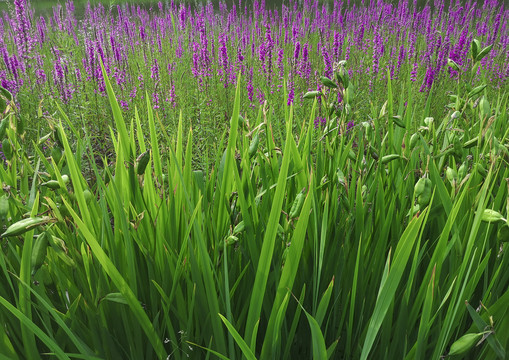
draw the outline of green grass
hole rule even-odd
[[[263,112],[244,123],[238,120],[244,91],[237,85],[228,132],[224,133],[212,168],[201,171],[193,167],[193,131],[185,132],[181,117],[175,139],[166,134],[152,111],[126,119],[121,112],[109,81],[105,83],[113,116],[111,133],[113,157],[95,160],[89,133],[79,129],[61,112],[48,136],[58,145],[52,156],[43,156],[42,141],[27,145],[17,121],[19,113],[13,106],[6,115],[6,136],[14,152],[0,168],[2,212],[0,216],[2,231],[25,217],[47,216],[52,220],[40,226],[23,229],[20,235],[1,238],[0,279],[0,355],[4,358],[90,358],[239,358],[440,359],[463,334],[487,332],[483,342],[467,350],[463,358],[503,359],[509,344],[507,252],[508,183],[507,92],[488,99],[486,89],[471,97],[465,90],[457,94],[461,101],[442,118],[426,119],[415,116],[415,106],[397,106],[405,101],[412,104],[412,95],[388,83],[387,106],[372,109],[377,116],[346,131],[347,113],[329,118],[327,129],[314,128],[313,120],[320,105],[316,98],[307,117],[296,117],[293,107],[284,107],[286,134],[277,141],[271,115]],[[142,153],[150,156],[147,168],[142,168]],[[338,91],[349,90],[338,81]]]

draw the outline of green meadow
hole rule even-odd
[[[65,2],[51,15],[32,15],[30,2],[15,0],[1,20],[0,67],[0,359],[506,359],[509,346],[509,217],[508,11],[499,3],[436,3],[433,9],[400,2],[352,6],[337,1],[328,7],[315,1],[284,3],[274,11],[262,3],[194,7],[162,1],[151,10],[127,6],[88,5],[79,20],[75,14],[82,3]]]

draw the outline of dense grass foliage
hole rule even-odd
[[[128,119],[134,116],[134,108],[145,109],[147,96],[170,134],[175,137],[180,110],[184,117],[184,129],[195,128],[195,146],[213,158],[222,132],[227,127],[231,112],[237,73],[242,73],[241,86],[246,95],[241,98],[242,114],[252,118],[267,100],[278,132],[284,130],[281,103],[293,104],[295,113],[299,118],[309,113],[311,105],[302,98],[306,91],[320,89],[320,75],[331,77],[335,63],[346,59],[349,76],[354,79],[359,105],[351,118],[357,124],[372,115],[371,110],[384,104],[388,70],[394,83],[416,93],[414,105],[418,111],[423,109],[429,91],[433,83],[437,95],[432,105],[438,115],[449,102],[448,93],[455,82],[462,87],[480,80],[488,83],[491,92],[505,87],[509,73],[509,29],[507,25],[509,13],[498,1],[464,3],[437,1],[432,5],[417,8],[416,3],[372,1],[369,6],[357,6],[339,1],[321,3],[317,1],[289,2],[277,8],[266,7],[264,1],[220,3],[214,8],[211,2],[195,5],[163,1],[149,8],[133,5],[89,5],[78,11],[71,0],[55,5],[52,15],[36,16],[27,0],[15,0],[10,12],[4,12],[0,24],[0,83],[13,94],[27,121],[27,135],[36,138],[39,125],[33,118],[40,106],[43,115],[53,115],[57,108],[52,100],[57,101],[75,125],[85,121],[100,153],[108,152],[101,140],[109,135],[105,119],[111,116],[108,109],[104,82],[99,63],[103,62],[123,112]],[[468,73],[472,63],[468,55],[470,42],[476,38],[482,47],[494,45],[475,74]],[[326,114],[320,109],[316,115],[317,126],[325,122]],[[195,157],[195,163],[204,169],[208,164],[200,157]],[[454,60],[458,67],[447,67],[448,59]],[[284,80],[289,91],[283,93]]]
[[[401,105],[412,100],[412,91],[397,99],[389,80],[387,101],[374,121],[346,130],[346,111],[331,120],[324,131],[314,128],[319,94],[315,93],[314,107],[306,119],[294,120],[293,106],[284,105],[286,130],[283,144],[274,143],[271,114],[261,111],[255,119],[240,118],[241,81],[237,88],[228,137],[220,140],[226,147],[210,172],[192,170],[192,131],[185,135],[181,117],[176,139],[161,135],[151,105],[143,121],[138,115],[127,125],[104,72],[115,127],[113,160],[95,163],[89,135],[82,136],[62,111],[59,116],[72,131],[66,136],[62,122],[52,125],[55,129],[33,146],[37,156],[30,157],[20,141],[19,114],[10,101],[2,125],[7,162],[0,169],[3,186],[1,201],[2,241],[0,294],[2,355],[11,358],[36,358],[49,352],[60,358],[202,358],[209,355],[222,358],[326,358],[432,358],[465,352],[468,358],[504,358],[509,343],[507,253],[509,200],[508,196],[507,95],[488,101],[485,88],[457,95],[456,107],[443,118],[418,119]],[[335,81],[323,81],[347,95],[346,71],[339,69]],[[41,150],[48,137],[57,145],[49,158]]]
[[[509,346],[509,254],[509,190],[508,91],[502,69],[507,68],[507,17],[495,3],[450,8],[449,13],[414,12],[402,3],[395,7],[379,2],[380,27],[366,26],[367,40],[347,43],[359,52],[345,63],[342,53],[327,66],[323,49],[333,49],[334,25],[349,24],[347,38],[375,13],[375,7],[338,9],[336,15],[313,4],[291,5],[283,10],[302,21],[289,21],[287,43],[283,17],[257,6],[234,17],[224,6],[209,20],[206,7],[190,8],[165,4],[158,15],[124,7],[125,17],[96,7],[82,20],[94,29],[92,76],[77,82],[55,76],[36,90],[34,53],[45,54],[56,65],[88,58],[79,44],[87,39],[76,33],[77,42],[58,56],[48,48],[73,39],[73,26],[53,22],[48,42],[19,42],[8,45],[25,55],[6,55],[30,65],[15,80],[7,69],[0,93],[0,138],[3,156],[0,166],[0,359],[78,358],[95,359],[275,358],[352,359],[506,359]],[[132,74],[145,72],[147,83],[125,107],[125,89],[117,82],[113,49],[100,51],[95,45],[122,19],[135,26],[138,43],[117,42],[129,49],[122,61]],[[245,62],[235,65],[210,59],[210,73],[192,71],[193,41],[230,42],[237,26],[255,50],[240,46]],[[295,54],[295,41],[310,45],[309,62],[316,73],[306,80],[295,71],[303,53],[285,62],[282,78],[272,76],[258,52],[282,47],[284,55]],[[399,70],[384,44],[377,73],[358,70],[361,63],[374,60],[372,42],[378,32],[390,44],[411,44],[406,37],[416,30],[416,51]],[[442,65],[436,52],[425,62],[426,27],[429,23],[438,39],[449,32],[450,45],[467,28],[460,59],[448,53]],[[151,83],[149,72],[153,60],[174,61],[181,77],[177,83],[170,73]],[[187,45],[180,61],[157,52],[157,33],[170,50],[182,35]],[[188,116],[192,105],[201,114],[221,113],[222,126],[216,127]],[[212,131],[216,151],[208,155],[195,141],[196,132]],[[174,80],[178,103],[155,102],[152,92],[168,88]],[[250,98],[250,81],[265,94],[263,105]],[[30,29],[34,20],[19,18],[8,25]],[[99,139],[108,151],[98,152],[97,129],[100,125],[107,136]],[[428,87],[424,74],[440,65]],[[418,63],[417,81],[413,81],[411,58]],[[190,25],[202,21],[204,38]],[[66,101],[59,86],[74,90]],[[281,40],[268,47],[267,33]],[[148,40],[139,40],[139,26],[143,26]],[[212,166],[196,167],[195,157]],[[139,87],[135,76],[126,85]]]

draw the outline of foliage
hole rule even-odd
[[[113,117],[111,135],[114,153],[97,161],[85,124],[79,131],[61,110],[58,123],[48,118],[52,131],[30,146],[23,142],[22,116],[11,99],[5,97],[4,140],[12,148],[0,170],[2,243],[0,293],[0,355],[12,359],[36,359],[49,353],[58,358],[203,358],[207,356],[223,358],[371,358],[438,359],[449,352],[484,359],[504,358],[509,343],[507,254],[509,201],[508,190],[507,91],[489,99],[485,86],[479,91],[458,89],[452,109],[442,118],[432,116],[431,107],[435,95],[432,89],[422,116],[417,116],[412,89],[398,91],[388,74],[386,104],[373,110],[373,120],[348,126],[358,104],[354,99],[356,85],[342,62],[331,78],[321,80],[331,91],[309,94],[312,109],[306,118],[295,118],[293,105],[282,104],[286,127],[281,143],[275,142],[272,112],[261,109],[254,118],[241,118],[242,80],[238,79],[229,128],[223,135],[211,170],[195,170],[192,165],[194,129],[186,133],[181,115],[176,138],[169,138],[148,103],[146,115],[126,122],[103,66],[102,71]],[[319,107],[327,114],[325,128],[315,128],[314,122]],[[44,154],[43,146],[49,140],[53,146],[50,157]],[[479,64],[473,61],[472,73]]]

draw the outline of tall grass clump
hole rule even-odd
[[[33,359],[44,357],[102,359],[181,358],[264,359],[273,358],[356,359],[385,358],[426,359],[455,358],[504,359],[509,342],[509,288],[507,243],[509,236],[507,89],[488,90],[482,61],[494,50],[476,39],[468,45],[471,83],[443,90],[432,86],[423,109],[418,109],[415,90],[396,81],[387,68],[383,104],[371,106],[370,117],[356,122],[355,113],[365,105],[357,96],[360,87],[345,61],[335,64],[331,74],[319,77],[320,87],[302,95],[310,109],[306,116],[296,116],[295,104],[287,103],[291,78],[283,82],[281,110],[285,132],[276,137],[275,114],[265,105],[252,116],[240,116],[249,105],[241,74],[238,78],[227,129],[219,139],[212,167],[201,170],[193,166],[195,126],[185,130],[185,117],[180,115],[175,136],[167,133],[148,96],[144,113],[135,108],[132,118],[125,117],[105,65],[99,64],[112,116],[108,129],[112,152],[98,158],[85,119],[77,125],[56,102],[57,114],[40,117],[50,130],[28,145],[21,112],[9,90],[2,90],[0,134],[4,159],[0,168],[0,225],[1,229],[0,280],[0,352],[2,358]],[[437,97],[451,89],[450,110],[443,114],[432,107]],[[314,126],[318,114],[324,114],[323,126]],[[458,64],[452,60],[448,66],[457,72]]]
[[[477,81],[488,83],[488,94],[494,94],[507,86],[508,66],[508,10],[499,2],[446,2],[442,0],[420,7],[416,3],[373,1],[366,5],[355,5],[338,1],[291,1],[272,8],[263,1],[195,4],[161,1],[151,7],[113,2],[111,6],[88,4],[81,10],[70,0],[55,5],[52,12],[39,15],[28,0],[17,0],[10,4],[11,11],[4,11],[0,25],[0,84],[14,95],[17,106],[25,110],[20,120],[26,123],[27,134],[32,140],[40,137],[44,123],[33,117],[39,108],[44,115],[53,115],[61,106],[78,129],[84,121],[98,157],[113,151],[101,140],[109,137],[109,107],[104,77],[100,67],[102,60],[124,117],[132,119],[136,107],[146,113],[147,99],[171,137],[176,137],[179,116],[182,111],[184,132],[194,128],[194,147],[213,159],[222,133],[228,125],[235,95],[236,74],[241,73],[240,85],[245,94],[241,100],[243,117],[254,118],[266,101],[272,114],[277,140],[286,132],[281,104],[293,104],[295,116],[304,117],[311,111],[311,103],[302,98],[307,91],[320,90],[320,75],[332,77],[334,63],[347,60],[349,76],[356,79],[356,96],[363,105],[357,108],[353,120],[357,125],[384,103],[388,73],[396,87],[415,93],[414,104],[420,117],[432,87],[435,94],[432,109],[437,113],[445,109],[452,83],[464,88]],[[491,52],[480,61],[479,70],[471,77],[468,73],[473,64],[469,55],[469,45],[475,37],[482,48],[492,44]],[[192,160],[202,169],[211,166],[202,157],[196,156]],[[323,108],[317,108],[317,126],[325,116]],[[454,67],[447,66],[449,60],[454,62]]]

